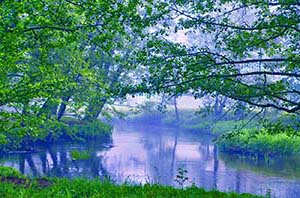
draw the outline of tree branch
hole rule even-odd
[[[91,27],[97,27],[101,25],[102,24],[95,23],[97,24],[93,24],[85,25],[76,26],[73,28],[67,28],[56,26],[51,26],[47,25],[43,26],[36,26],[30,27],[24,30],[23,32],[26,32],[35,30],[50,29],[62,31],[71,32],[77,31],[77,30],[86,28]]]
[[[203,18],[199,17],[194,17],[186,13],[175,8],[172,8],[170,9],[194,21],[199,24],[202,24],[216,26],[227,28],[244,31],[252,31],[259,30],[272,29],[276,27],[287,28],[293,29],[294,30],[298,32],[300,32],[300,28],[299,30],[297,27],[291,25],[281,24],[274,25],[262,26],[250,27],[233,25],[224,23],[220,23],[212,21],[203,20]]]

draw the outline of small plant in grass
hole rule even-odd
[[[70,153],[72,160],[85,160],[90,158],[91,156],[91,154],[89,152],[85,151],[72,150]]]
[[[177,174],[175,180],[176,183],[183,188],[185,183],[186,182],[188,181],[188,177],[186,176],[188,171],[185,169],[180,167],[180,168],[177,169]]]

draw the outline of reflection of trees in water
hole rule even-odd
[[[221,188],[225,186],[230,186],[229,188],[238,192],[241,192],[241,174],[238,169],[231,173],[234,177],[218,172],[223,163],[219,158],[217,147],[208,142],[204,143],[204,142],[199,143],[199,159],[191,165],[187,164],[186,166],[184,161],[179,161],[176,158],[176,153],[180,144],[181,144],[178,137],[184,133],[180,133],[179,129],[172,129],[174,133],[154,133],[156,132],[143,133],[144,147],[146,151],[148,163],[151,165],[148,168],[148,173],[151,182],[155,182],[170,185],[174,184],[174,179],[177,173],[177,168],[183,165],[188,171],[188,176],[191,182],[195,180],[196,184],[208,188]],[[19,155],[19,167],[22,173],[31,173],[34,175],[62,176],[69,177],[78,176],[95,177],[114,176],[107,172],[104,161],[103,155],[97,157],[97,150],[93,146],[90,144],[80,148],[91,151],[91,158],[87,160],[82,160],[72,161],[69,152],[70,148],[67,146],[50,147],[37,154],[27,155]],[[136,161],[138,167],[139,161]]]
[[[223,167],[223,162],[219,158],[217,146],[208,141],[199,142],[199,154],[200,158],[196,161],[191,163],[183,161],[179,161],[176,158],[176,154],[179,144],[180,146],[179,136],[184,134],[175,129],[173,133],[166,135],[166,133],[157,133],[154,135],[150,132],[145,134],[144,148],[146,149],[148,160],[150,164],[150,176],[154,181],[158,183],[171,185],[174,184],[174,179],[177,173],[177,168],[182,166],[188,170],[189,181],[193,181],[198,185],[209,189],[214,188],[220,188],[224,190],[232,189],[240,193],[241,183],[241,173],[237,170],[233,172],[220,172],[220,169],[226,171],[226,167]],[[193,138],[192,142],[196,142]],[[231,177],[233,173],[235,177]]]
[[[174,139],[168,142],[168,136],[164,136],[163,133],[155,133],[154,136],[152,132],[146,133],[145,132],[146,140],[144,143],[144,148],[146,149],[147,159],[150,164],[149,171],[149,177],[153,180],[152,182],[164,184],[171,185],[173,184],[175,168],[176,160],[175,156],[178,139],[178,133],[177,129],[174,135]]]
[[[218,173],[219,165],[218,154],[217,147],[215,144],[213,147],[213,163],[214,161],[213,170],[213,188],[217,189],[218,185],[217,186],[218,182]]]
[[[199,147],[200,158],[197,164],[198,165],[192,168],[194,168],[193,173],[195,170],[196,174],[195,177],[196,177],[198,185],[209,189],[213,188],[215,189],[219,188],[222,184],[221,185],[222,180],[218,177],[222,176],[219,174],[220,164],[218,150],[216,145],[214,144],[210,144],[212,143],[208,141],[206,142],[202,142]]]
[[[260,173],[261,170],[264,174],[272,175],[275,170],[278,173],[284,170],[287,176],[292,175],[299,178],[300,172],[300,162],[299,158],[282,159],[279,161],[272,158],[268,163],[260,161],[251,161],[230,156],[225,156],[221,153],[219,154],[216,146],[207,141],[200,141],[192,136],[185,135],[182,131],[177,130],[173,128],[171,134],[168,128],[158,133],[153,129],[144,130],[142,138],[143,145],[146,151],[148,164],[151,165],[147,169],[150,179],[150,181],[170,185],[174,184],[174,178],[177,173],[177,168],[183,165],[188,171],[188,176],[191,182],[195,178],[195,183],[200,186],[207,188],[217,188],[221,190],[233,190],[241,193],[247,191],[256,190],[256,181],[248,177],[244,170],[253,170]],[[92,158],[85,160],[72,161],[69,154],[70,146],[61,145],[57,147],[50,147],[37,154],[23,154],[17,155],[19,159],[6,158],[14,162],[8,162],[14,166],[19,167],[20,171],[26,174],[31,173],[36,176],[43,175],[50,175],[71,177],[74,176],[99,177],[103,177],[107,175],[111,175],[103,165],[105,160],[104,155],[98,156],[96,152],[103,149],[96,148],[93,144],[82,145],[75,150],[85,149],[91,151]],[[183,141],[199,144],[199,158],[193,159],[192,163],[183,161],[179,161],[182,154],[181,146]],[[300,193],[300,183],[297,190],[292,190],[296,185],[288,184],[290,185],[283,184],[277,188],[286,190],[291,187],[290,193]],[[134,167],[143,167],[145,163],[133,155],[131,160],[135,162]],[[114,166],[119,167],[117,163],[121,160],[116,160]],[[262,179],[261,182],[268,182],[267,179]],[[121,182],[122,177],[116,179]]]
[[[166,133],[158,133],[154,135],[151,133],[145,133],[145,139],[148,141],[144,141],[144,148],[146,149],[148,160],[150,163],[150,177],[158,183],[170,185],[174,184],[174,179],[177,174],[177,168],[182,167],[188,169],[188,174],[190,182],[194,181],[202,186],[209,188],[214,188],[218,187],[218,172],[219,166],[218,151],[216,146],[212,146],[208,141],[206,141],[199,143],[199,154],[201,157],[198,163],[196,162],[191,165],[187,164],[183,161],[177,161],[176,156],[176,151],[179,144],[179,136],[185,134],[178,128],[173,128],[173,133],[166,135]],[[212,172],[205,171],[207,166],[211,166]],[[192,142],[195,142],[194,138]]]
[[[174,142],[172,149],[172,153],[171,168],[173,174],[174,174],[175,171],[176,171],[175,168],[175,164],[176,150],[178,142],[179,131],[179,127],[178,129],[175,129]],[[175,105],[176,116],[177,120],[179,120],[178,115],[177,104],[176,106],[177,102],[176,104],[176,98],[174,98],[175,102],[175,103],[174,107]],[[173,178],[174,178],[174,175],[173,176],[172,174]]]
[[[89,164],[90,165],[91,175],[93,177],[98,177],[103,178],[109,175],[108,171],[106,169],[103,165],[103,160],[102,162],[103,157],[102,156],[98,156],[97,158],[96,153],[93,154],[94,157],[91,157],[88,161],[87,159],[85,163]],[[89,166],[84,166],[87,167]]]
[[[51,159],[53,168],[51,170],[50,165],[48,168],[48,175],[54,175],[61,176],[60,171],[58,164],[59,164],[57,157],[57,153],[55,152],[50,148],[48,148],[46,152],[48,153],[50,159],[49,160]],[[46,158],[46,159],[48,163],[49,164],[48,158]],[[66,152],[63,150],[60,152]],[[64,163],[68,163],[66,162],[68,161],[64,162]],[[63,147],[61,148],[62,149],[63,149]],[[61,160],[60,162],[62,162]]]
[[[241,189],[240,191],[241,185],[241,173],[239,169],[237,169],[236,172],[236,179],[235,177],[236,182],[236,186],[235,190],[237,193],[241,193]]]
[[[33,175],[36,176],[38,175],[38,172],[34,162],[31,155],[29,154],[23,154],[25,155],[21,155],[19,158],[19,168],[21,173],[24,173],[25,171],[25,163],[26,161],[31,170]]]
[[[266,194],[267,190],[271,189],[272,197],[300,197],[299,169],[300,165],[300,160],[299,156],[284,157],[280,157],[269,160],[258,159],[254,159],[245,157],[241,158],[241,156],[237,155],[230,154],[220,153],[220,159],[225,163],[228,168],[232,169],[234,176],[231,182],[236,185],[231,189],[239,193],[245,192]],[[284,182],[284,178],[288,178],[287,182]],[[256,177],[249,177],[249,174],[254,176]],[[278,177],[281,179],[274,179]],[[292,178],[295,180],[290,180]]]
[[[43,175],[46,175],[48,163],[47,165],[47,157],[45,152],[41,153],[40,152],[39,156],[42,163],[41,163]]]
[[[92,177],[103,177],[108,175],[108,173],[102,162],[103,156],[97,156],[97,151],[93,151],[90,153],[91,157],[85,160],[72,160],[70,156],[69,152],[64,146],[60,146],[54,149],[51,147],[46,148],[44,151],[37,154],[18,154],[18,163],[20,172],[24,174],[31,174],[34,176],[42,176],[40,175],[63,177],[81,176]]]
[[[249,170],[260,174],[272,176],[277,176],[287,178],[292,178],[299,179],[300,177],[300,157],[298,156],[282,157],[278,157],[270,158],[269,160],[261,159],[255,159],[248,157],[244,157],[242,158],[238,155],[233,155],[222,153],[221,152],[220,159],[229,167],[238,170]]]

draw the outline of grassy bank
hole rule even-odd
[[[67,138],[71,136],[71,139],[80,139],[86,140],[96,138],[96,137],[107,136],[111,135],[112,130],[112,126],[106,123],[99,120],[88,121],[84,121],[68,117],[64,117],[61,121],[65,124],[63,128],[61,129],[63,133],[67,135]]]
[[[79,179],[70,180],[66,179],[37,180],[28,180],[25,182],[15,182],[18,181],[23,181],[23,179],[8,180],[7,167],[5,174],[1,176],[1,167],[0,169],[0,174],[1,178],[0,187],[0,197],[9,197],[16,198],[20,197],[24,198],[41,197],[50,197],[73,198],[92,197],[96,198],[129,197],[176,197],[203,197],[212,198],[233,197],[231,198],[239,197],[243,198],[258,197],[250,194],[241,194],[220,192],[215,190],[207,191],[201,188],[194,187],[194,186],[183,189],[176,189],[170,186],[152,185],[148,184],[144,185],[134,185],[134,186],[126,184],[120,185],[116,185],[108,181],[100,181],[96,179],[93,180]],[[12,171],[14,177],[20,176],[14,171]]]
[[[172,187],[156,185],[130,186],[125,184],[123,185],[115,185],[108,182],[99,182],[99,180],[91,180],[77,179],[73,180],[61,179],[56,179],[51,186],[45,187],[43,188],[34,183],[28,187],[25,187],[21,185],[16,185],[11,183],[1,182],[0,185],[0,197],[12,197],[16,198],[21,197],[25,198],[26,197],[30,198],[35,197],[56,197],[67,198],[76,197],[81,198],[81,197],[108,198],[117,197],[115,198],[124,197],[192,197],[190,198],[199,197],[215,198],[230,197],[236,197],[245,198],[256,197],[256,196],[248,194],[225,193],[217,191],[207,191],[203,189],[194,187],[190,187],[185,189],[176,189]]]
[[[5,131],[0,132],[0,153],[19,151],[30,151],[35,150],[35,148],[39,146],[48,145],[53,143],[70,142],[76,142],[92,140],[96,138],[103,137],[110,137],[112,130],[112,126],[99,120],[87,121],[80,120],[75,118],[67,117],[63,117],[61,121],[53,120],[49,120],[41,125],[32,132],[19,130],[17,127],[15,133],[9,133]]]
[[[229,136],[222,138],[219,142],[219,147],[221,151],[260,156],[269,157],[277,155],[283,155],[300,154],[300,135],[298,131],[291,127],[282,125],[278,128],[270,127],[264,127],[260,129],[243,129]]]
[[[151,122],[158,122],[161,124],[178,127],[182,129],[186,132],[190,132],[202,135],[204,133],[212,135],[216,137],[227,137],[225,138],[221,138],[218,143],[221,152],[233,153],[245,155],[250,155],[268,157],[282,155],[300,154],[300,133],[299,116],[295,116],[294,114],[289,114],[277,112],[274,117],[274,112],[267,112],[264,117],[266,119],[259,119],[259,117],[254,117],[256,113],[250,113],[247,118],[239,119],[229,112],[227,116],[221,119],[214,116],[213,115],[207,116],[200,115],[191,110],[179,111],[179,120],[177,120],[174,111],[169,111],[163,114],[152,109],[130,117],[130,120],[144,123]]]

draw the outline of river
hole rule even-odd
[[[267,191],[271,191],[272,197],[300,197],[300,156],[294,156],[283,158],[275,158],[268,160],[259,160],[244,158],[237,156],[220,153],[209,135],[202,135],[191,133],[175,127],[169,127],[162,125],[129,124],[124,121],[115,124],[113,134],[111,139],[100,140],[77,144],[58,144],[42,148],[33,153],[27,153],[11,154],[0,156],[0,165],[11,166],[30,176],[52,176],[73,178],[78,176],[91,178],[96,177],[104,178],[108,177],[113,181],[117,183],[121,183],[125,182],[133,184],[156,183],[167,185],[172,185],[178,187],[181,185],[181,181],[175,181],[179,168],[186,170],[187,181],[183,182],[184,187],[194,184],[207,189],[217,189],[223,191],[234,191],[240,193],[244,192],[265,195]],[[88,151],[91,155],[91,158],[84,160],[72,160],[70,154],[72,150]]]

